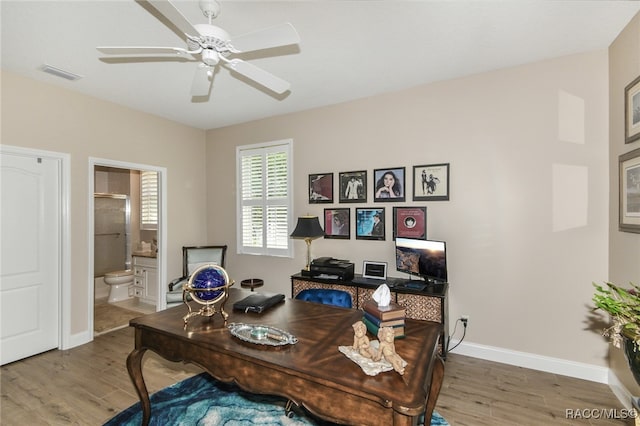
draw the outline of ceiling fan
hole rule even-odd
[[[223,29],[212,24],[212,20],[219,14],[220,6],[216,0],[201,0],[199,4],[203,14],[209,19],[207,24],[191,24],[169,0],[145,0],[186,35],[187,48],[173,47],[143,47],[139,46],[125,47],[97,47],[98,51],[111,55],[140,55],[150,54],[189,55],[200,60],[195,73],[191,89],[191,96],[208,96],[215,69],[220,62],[232,70],[279,94],[286,92],[291,87],[288,82],[256,66],[238,58],[228,58],[233,55],[253,51],[300,43],[299,35],[292,24],[288,23],[232,37]]]

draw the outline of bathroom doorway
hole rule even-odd
[[[166,170],[150,166],[99,159],[90,159],[91,180],[89,188],[93,190],[89,199],[91,251],[89,258],[90,281],[90,308],[91,328],[94,336],[128,326],[130,319],[164,308],[161,297],[165,292],[161,283],[166,282],[165,250],[164,237],[166,230],[162,219],[166,216],[165,195],[163,191]],[[137,262],[145,267],[136,267]],[[116,276],[117,285],[112,282]],[[153,178],[150,185],[149,175]]]

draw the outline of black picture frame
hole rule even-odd
[[[310,204],[333,203],[333,173],[318,173],[309,175],[309,187],[308,185],[309,202]]]
[[[427,239],[427,207],[423,206],[407,207],[393,207],[393,240],[397,237],[417,239]]]
[[[374,202],[401,202],[405,201],[405,167],[390,167],[392,168],[374,169],[373,178],[373,198]],[[384,179],[389,174],[393,175],[394,183],[390,190],[386,187]]]
[[[619,230],[625,232],[640,233],[640,148],[619,156]]]
[[[413,167],[413,201],[446,201],[450,199],[450,163],[442,163],[440,164],[418,165]]]
[[[331,239],[350,239],[350,208],[324,208],[324,230],[325,234],[324,238]]]
[[[385,240],[386,231],[385,226],[386,219],[384,207],[379,207],[377,208],[356,208],[356,239],[365,240]]]
[[[625,99],[625,145],[640,139],[640,76],[639,76],[625,87],[624,95]]]
[[[361,171],[340,172],[338,181],[339,183],[339,203],[365,203],[367,200],[367,173],[366,169]]]

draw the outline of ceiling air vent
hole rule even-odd
[[[57,68],[47,64],[44,64],[41,68],[41,70],[52,75],[63,78],[68,80],[75,81],[83,77],[82,76]]]

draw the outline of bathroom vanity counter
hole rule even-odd
[[[157,252],[155,251],[135,251],[131,254],[134,256],[143,257],[153,258],[157,258]]]

